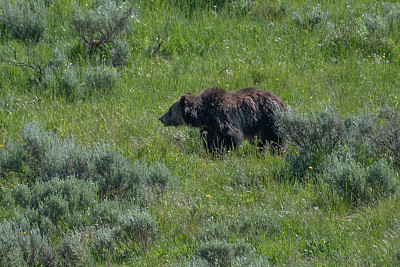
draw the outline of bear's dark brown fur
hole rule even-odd
[[[285,110],[285,106],[281,99],[271,92],[258,90],[251,88],[246,88],[231,92],[227,92],[220,88],[210,88],[198,95],[194,95],[187,93],[181,96],[170,108],[167,113],[159,118],[164,126],[178,126],[182,125],[199,128],[201,134],[204,139],[204,144],[207,149],[212,152],[221,151],[225,149],[229,150],[239,145],[243,139],[257,140],[260,147],[266,147],[268,143],[275,149],[281,150],[285,148],[286,142],[285,136],[279,132],[279,128],[275,121],[274,110],[276,109]]]

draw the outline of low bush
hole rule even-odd
[[[150,188],[152,192],[162,193],[168,186],[173,179],[169,170],[164,164],[158,163],[153,166],[149,166],[141,162],[137,162],[132,165],[118,152],[106,146],[97,145],[90,148],[77,146],[73,141],[63,140],[59,140],[57,136],[44,130],[44,127],[34,123],[25,123],[23,130],[24,147],[21,151],[13,147],[2,149],[1,153],[9,153],[6,151],[15,151],[16,157],[11,157],[12,161],[18,163],[18,171],[22,171],[20,165],[26,161],[27,168],[32,170],[36,179],[45,182],[49,182],[56,178],[57,183],[63,183],[58,180],[74,179],[74,183],[79,183],[76,179],[81,180],[85,180],[92,181],[98,185],[98,190],[95,189],[101,197],[111,196],[118,197],[116,196],[138,199],[142,199],[145,195],[144,188]],[[10,166],[10,157],[6,157],[7,161],[0,159],[0,166]],[[86,186],[80,185],[87,190],[91,190]],[[41,188],[38,184],[37,188]],[[7,168],[3,167],[2,170]]]
[[[143,167],[149,170],[148,175],[144,177],[144,184],[154,189],[158,192],[163,192],[163,191],[168,185],[170,181],[171,183],[172,177],[170,170],[164,165],[166,164],[157,163],[154,165],[149,167],[149,166],[144,165]],[[138,162],[134,167],[135,170],[138,165]]]
[[[40,172],[41,180],[45,181],[49,181],[57,177],[64,179],[68,177],[74,177],[80,179],[88,179],[89,175],[89,170],[88,153],[85,148],[81,148],[76,145],[73,141],[68,141],[60,140],[54,135],[54,145],[46,151],[46,154],[42,161]]]
[[[120,206],[117,202],[108,200],[107,198],[100,203],[97,203],[94,207],[91,215],[93,219],[93,222],[101,227],[110,226],[108,227],[113,227],[118,225],[119,219],[122,214],[122,212],[120,208]]]
[[[277,112],[277,120],[280,126],[280,130],[285,134],[288,139],[288,141],[294,144],[299,148],[305,151],[309,151],[312,157],[319,157],[312,160],[321,160],[323,156],[332,153],[338,146],[343,139],[346,132],[344,121],[335,111],[330,108],[328,108],[319,113],[315,112],[311,112],[308,114],[301,114],[297,111]]]
[[[293,17],[292,18],[295,24],[302,30],[313,30],[317,28],[318,27],[322,27],[327,24],[328,20],[329,14],[325,12],[323,12],[319,4],[315,6],[308,6],[305,10],[298,12],[293,13]]]
[[[369,167],[364,168],[349,155],[341,156],[334,154],[328,158],[324,164],[324,168],[322,180],[331,186],[333,190],[342,195],[345,201],[353,204],[361,202],[368,202],[381,197],[386,197],[395,194],[398,190],[397,176],[393,169],[387,164],[386,160],[382,159],[372,163]]]
[[[206,227],[203,228],[199,230],[198,236],[197,238],[202,241],[215,240],[213,239],[224,240],[228,240],[231,233],[230,229],[227,223],[216,222],[210,224]]]
[[[12,141],[10,140],[5,147],[1,147],[0,152],[0,174],[2,173],[4,174],[11,171],[14,172],[21,172],[23,168],[23,164],[24,158],[23,150],[21,146],[16,144]]]
[[[208,241],[201,244],[198,248],[196,254],[201,257],[205,259],[210,264],[213,266],[230,266],[232,262],[235,258],[246,256],[251,253],[251,246],[247,243],[240,241],[233,243],[229,243],[228,241],[215,239],[215,240]]]
[[[248,211],[243,211],[239,213],[230,227],[234,231],[243,238],[246,238],[252,236],[270,236],[279,230],[280,224],[280,218],[277,213],[273,212],[268,212],[265,210],[252,210]]]
[[[23,229],[17,222],[6,220],[0,223],[0,264],[3,266],[54,266],[57,264],[55,252],[50,247],[46,237],[42,235],[39,229]]]
[[[390,38],[387,31],[388,27],[387,21],[380,16],[374,16],[367,12],[361,16],[353,17],[345,22],[343,21],[335,25],[327,23],[326,32],[322,41],[321,39],[322,47],[327,53],[336,56],[345,53],[351,49],[356,49],[368,54],[385,54],[390,55],[393,48],[394,42]],[[350,13],[351,17],[355,13]]]
[[[290,144],[295,145],[295,150],[289,152],[285,159],[285,164],[288,170],[294,177],[302,179],[308,177],[308,172],[312,169],[316,170],[326,156],[337,150],[340,144],[344,142],[347,134],[344,121],[336,112],[329,108],[319,113],[315,112],[308,114],[300,114],[298,111],[276,112],[277,120],[280,126],[280,129],[287,138]]]
[[[182,261],[174,263],[172,266],[175,267],[208,267],[210,266],[207,260],[198,256],[190,256],[192,257],[187,257],[182,260]]]
[[[119,226],[114,229],[114,233],[117,239],[122,240],[128,243],[128,244],[132,242],[131,246],[133,249],[135,245],[144,250],[147,250],[153,243],[157,235],[158,229],[157,231],[158,226],[155,220],[149,213],[140,211],[130,211],[125,214],[120,216],[119,221]]]
[[[360,164],[350,157],[339,159],[338,157],[332,156],[325,163],[324,173],[323,180],[327,183],[344,198],[344,201],[351,203],[356,203],[367,199],[368,193],[366,190],[365,171]]]
[[[92,164],[93,162],[91,173],[93,174],[91,178],[99,184],[99,195],[104,197],[107,196],[127,196],[136,197],[136,195],[140,190],[141,181],[142,177],[136,173],[132,167],[120,153],[114,150],[107,148],[96,147],[93,152],[91,158]]]
[[[116,69],[104,66],[100,68],[87,71],[85,75],[85,85],[84,89],[83,96],[90,97],[96,92],[101,93],[108,93],[112,91],[115,87],[118,79]]]
[[[69,266],[89,266],[92,261],[91,256],[85,244],[81,242],[77,236],[71,235],[66,235],[62,240],[58,246],[57,251],[61,258],[62,265]]]
[[[36,42],[41,40],[44,36],[47,25],[46,19],[47,9],[42,1],[29,1],[25,0],[21,1],[11,1],[7,0],[2,2],[1,17],[1,22],[7,30],[7,31],[12,38],[16,38],[25,41],[32,41]]]
[[[33,169],[39,176],[40,169],[41,169],[46,152],[53,146],[55,145],[56,139],[55,135],[49,132],[45,131],[44,126],[37,123],[27,122],[23,124],[22,135],[24,143],[24,149],[29,157],[27,159],[27,163],[29,168]]]
[[[122,40],[116,40],[111,51],[111,62],[113,67],[117,67],[124,66],[127,64],[129,57],[129,52],[130,52],[128,43]]]
[[[96,203],[97,197],[97,186],[93,183],[89,181],[85,181],[74,178],[70,178],[63,180],[58,178],[54,178],[54,179],[48,182],[42,182],[38,181],[31,189],[32,195],[32,200],[30,204],[31,208],[38,208],[42,202],[46,201],[49,197],[53,196],[57,196],[65,200],[68,204],[68,208],[71,212],[76,211],[80,211],[85,210],[89,207]]]
[[[116,248],[116,243],[113,237],[113,233],[112,229],[108,228],[101,228],[96,230],[93,234],[91,242],[92,252],[93,255],[94,253],[95,260],[98,262],[102,262],[107,259],[111,257],[113,255]]]
[[[385,159],[381,159],[373,162],[367,169],[366,172],[366,185],[370,190],[370,194],[369,199],[376,199],[384,197],[388,197],[397,193],[399,188],[398,175]]]
[[[380,110],[378,117],[381,121],[379,125],[376,130],[369,135],[372,140],[376,145],[382,155],[388,154],[393,160],[398,167],[400,163],[400,112],[390,108],[384,108]]]
[[[132,13],[132,8],[125,3],[123,5],[108,1],[97,1],[92,4],[90,9],[85,14],[78,5],[74,5],[71,14],[70,27],[79,34],[80,37],[83,44],[91,49],[95,49],[99,47],[104,49],[108,49],[110,45],[114,43],[121,34],[128,26],[129,22],[129,18]]]
[[[69,202],[64,199],[60,196],[56,195],[51,195],[39,204],[39,213],[47,217],[51,220],[53,224],[57,225],[58,221],[64,220],[70,216],[69,207],[68,208]]]

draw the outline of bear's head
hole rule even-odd
[[[196,127],[199,122],[197,117],[199,106],[200,100],[199,96],[190,94],[191,93],[187,93],[183,95],[176,101],[173,104],[169,109],[167,113],[160,117],[159,119],[164,126],[179,126],[183,125]]]

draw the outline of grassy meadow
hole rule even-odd
[[[0,0],[0,266],[358,266],[395,266],[400,264],[400,176],[400,109],[400,4],[396,1],[355,0],[351,1],[242,0],[99,1],[37,0]],[[204,148],[197,129],[163,127],[158,119],[181,94],[188,92],[197,94],[214,85],[229,91],[249,87],[272,91],[287,104],[289,111],[279,117],[289,141],[286,153],[280,156],[260,152],[254,145],[246,141],[237,149],[215,158],[210,157]]]

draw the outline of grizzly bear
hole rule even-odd
[[[270,144],[274,151],[280,151],[284,150],[286,143],[286,139],[283,133],[279,132],[279,126],[275,120],[274,111],[277,109],[286,110],[285,106],[281,99],[271,92],[259,90],[252,88],[246,88],[231,92],[227,92],[220,88],[210,88],[197,95],[186,93],[177,100],[173,104],[165,114],[159,118],[164,126],[186,126],[200,128],[200,132],[203,139],[205,148],[210,152],[221,152],[225,150],[230,150],[240,145],[243,139],[256,140],[259,147],[264,148]]]

